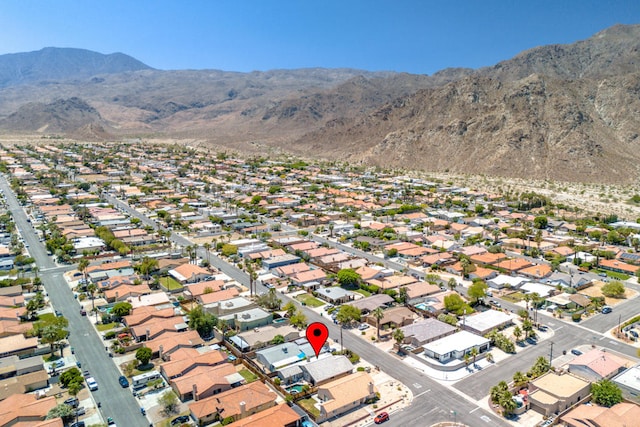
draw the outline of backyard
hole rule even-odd
[[[606,283],[601,281],[594,281],[592,286],[586,288],[579,291],[579,293],[586,295],[590,297],[603,297],[601,289]],[[605,297],[605,305],[613,306],[627,299],[632,298],[637,295],[637,292],[629,288],[625,288],[625,294],[624,298],[617,298]]]
[[[183,287],[180,283],[171,277],[167,276],[159,279],[160,284],[165,288],[170,291],[175,290],[182,289]]]
[[[320,414],[320,413],[319,409],[314,405],[318,403],[315,399],[311,398],[306,398],[308,399],[302,399],[296,402],[297,404],[303,408],[308,412],[313,415],[313,417],[317,419],[317,418]]]

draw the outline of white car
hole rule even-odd
[[[365,323],[363,323],[357,328],[362,331],[368,329],[369,327],[369,325]]]
[[[98,384],[94,378],[92,377],[88,377],[86,380],[87,385],[89,389],[89,390],[93,391],[98,390]]]

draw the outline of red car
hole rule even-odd
[[[82,309],[80,309],[80,313],[82,316],[86,316],[87,314],[86,310]]]
[[[381,412],[376,416],[374,420],[375,424],[380,424],[384,422],[389,420],[389,414],[386,412]]]

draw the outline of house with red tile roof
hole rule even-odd
[[[266,426],[273,427],[298,427],[301,417],[286,404],[277,405],[227,425],[227,427],[262,427]]]
[[[170,357],[170,360],[161,364],[160,368],[160,372],[167,381],[186,375],[189,372],[199,366],[205,366],[212,367],[226,362],[227,358],[225,354],[218,350],[213,350],[202,353],[195,349],[191,348],[186,348],[175,351]]]
[[[559,418],[566,427],[627,427],[637,425],[640,418],[640,406],[634,403],[626,402],[622,402],[610,407],[606,407],[597,405],[585,404],[579,405]]]
[[[206,269],[195,264],[183,264],[171,270],[167,273],[174,278],[182,284],[195,283],[205,279],[212,274]]]
[[[151,349],[153,358],[159,358],[163,360],[169,360],[173,352],[185,348],[197,348],[204,345],[204,341],[200,336],[196,330],[189,330],[181,333],[165,334],[145,342],[145,346]]]
[[[57,418],[49,421],[44,421],[49,411],[56,406],[56,398],[52,396],[38,399],[35,394],[14,394],[0,402],[0,425],[3,426],[62,427],[63,423],[61,418]]]
[[[172,379],[169,383],[178,396],[182,401],[197,400],[203,399],[224,392],[242,384],[245,380],[241,375],[237,373],[234,365],[228,362],[213,366],[197,366],[183,376]]]
[[[276,400],[278,395],[266,385],[259,381],[258,381],[229,390],[208,398],[189,404],[189,409],[193,417],[199,425],[209,424],[217,420],[231,417],[236,421],[276,406]],[[271,427],[273,424],[263,424]]]

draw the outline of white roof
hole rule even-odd
[[[508,314],[501,311],[489,309],[483,312],[468,316],[467,315],[464,321],[465,325],[477,331],[485,331],[499,326],[509,322],[516,316]]]
[[[487,281],[503,286],[507,284],[513,287],[517,287],[521,283],[529,281],[528,279],[522,277],[503,275],[505,274],[501,274]]]
[[[614,382],[623,386],[629,389],[640,391],[640,364],[626,370],[617,376],[613,378]]]
[[[457,351],[462,352],[470,348],[483,345],[491,342],[485,338],[467,331],[461,331],[456,333],[424,345],[425,350],[430,351],[436,354],[445,354]]]
[[[555,291],[555,287],[535,282],[531,282],[521,285],[520,289],[525,291],[528,293],[537,293],[541,296],[545,297],[549,295],[554,291]]]

